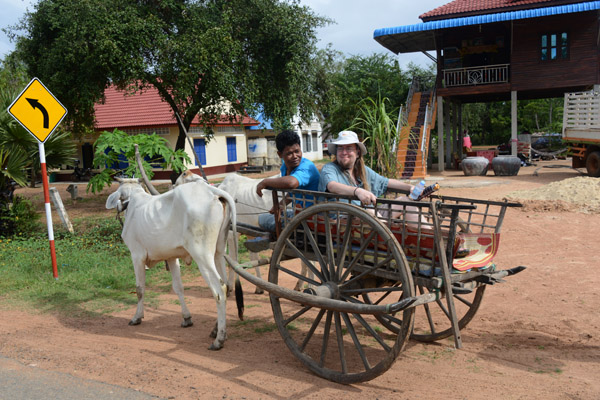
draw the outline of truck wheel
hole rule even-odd
[[[594,177],[600,177],[600,151],[592,151],[587,157],[586,164],[586,168],[589,176]]]

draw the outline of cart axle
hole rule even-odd
[[[421,296],[406,298],[394,303],[383,305],[373,305],[369,304],[353,303],[322,296],[299,292],[285,288],[280,286],[256,277],[246,271],[245,268],[254,266],[252,263],[240,264],[233,260],[227,255],[225,255],[226,261],[239,275],[253,284],[269,292],[271,296],[282,298],[301,304],[322,309],[331,310],[353,314],[390,314],[404,310],[417,303]],[[324,285],[319,290],[326,294],[325,290],[330,290],[323,287]]]

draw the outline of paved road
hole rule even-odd
[[[63,400],[138,400],[159,399],[158,397],[134,390],[75,377],[69,374],[49,371],[34,367],[25,365],[11,359],[0,357],[0,400],[58,399]]]

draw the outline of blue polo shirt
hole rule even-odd
[[[318,170],[314,163],[306,158],[302,158],[300,164],[290,172],[289,176],[295,177],[298,181],[299,185],[297,189],[315,191],[319,190],[319,185],[320,175]],[[283,164],[280,169],[282,177],[287,175],[287,168],[285,164]],[[302,207],[307,207],[313,204],[308,202]],[[307,199],[313,197],[311,196],[306,196]]]
[[[320,175],[318,170],[312,161],[303,158],[297,168],[294,168],[289,175],[295,177],[299,183],[298,189],[305,190],[318,191]],[[276,232],[275,216],[269,213],[259,214],[258,220],[259,226],[271,232]],[[306,201],[305,205],[303,201],[296,201],[293,203],[306,207],[311,206],[313,202]],[[281,176],[287,176],[287,168],[284,163],[280,168]],[[292,218],[294,214],[294,210],[288,210],[288,218]],[[313,196],[307,194],[306,199],[313,199]]]
[[[298,180],[299,184],[298,189],[305,190],[318,191],[320,175],[318,170],[314,163],[306,158],[302,158],[300,163],[297,167],[293,169],[289,175],[294,177]],[[287,175],[287,168],[285,164],[283,164],[280,169],[282,177]]]

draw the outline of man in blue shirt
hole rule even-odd
[[[302,152],[300,144],[300,138],[294,131],[286,130],[278,134],[276,138],[276,144],[278,155],[284,162],[280,169],[281,173],[280,177],[267,178],[261,181],[257,186],[257,194],[262,197],[262,191],[267,187],[275,189],[300,189],[314,191],[318,190],[320,174],[318,170],[312,161],[302,157]],[[274,208],[267,214],[263,214],[259,215],[259,225],[263,228],[271,232],[276,232],[274,212]],[[311,205],[307,202],[306,206]]]

